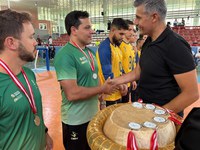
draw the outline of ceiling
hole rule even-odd
[[[24,10],[31,9],[29,10],[36,9],[38,8],[36,7],[46,7],[53,8],[53,7],[58,5],[59,0],[0,0],[0,6],[3,8],[8,8],[8,6],[9,4],[11,9]]]
[[[72,3],[76,5],[85,4],[89,4],[92,6],[93,3],[98,3],[97,1],[102,1],[100,2],[101,4],[104,0],[0,0],[0,4],[1,8],[8,8],[8,3],[10,4],[10,8],[24,10],[31,9],[35,9],[38,7],[56,8],[63,8],[67,7],[68,8],[71,6],[68,6]],[[177,4],[184,5],[184,3],[189,3],[193,4],[196,3],[200,3],[200,0],[166,0],[167,4],[170,5]],[[120,3],[121,0],[106,0],[106,5],[115,5],[116,3]],[[130,2],[133,3],[133,0],[124,0],[122,1],[127,1],[123,3],[123,5]],[[71,9],[73,8],[69,8]]]
[[[107,22],[107,20],[111,20],[115,17],[122,17],[126,19],[129,19],[135,17],[134,13],[133,2],[135,0],[0,0],[0,9],[4,9],[8,8],[8,4],[9,5],[11,9],[19,10],[30,11],[30,12],[38,15],[38,20],[50,20],[55,22],[55,20],[59,26],[58,19],[62,22],[64,16],[69,12],[73,10],[84,10],[88,11],[91,17],[91,19],[94,24],[98,24],[102,22]],[[200,0],[166,0],[168,9],[167,19],[181,18],[185,18],[188,16],[192,17],[192,18],[200,16]],[[101,15],[102,12],[106,13],[104,12],[108,11],[107,15]],[[46,18],[42,16],[47,16]],[[109,16],[106,18],[104,17]]]

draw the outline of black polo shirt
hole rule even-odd
[[[170,101],[180,93],[180,89],[174,77],[174,75],[183,73],[188,72],[196,68],[195,66],[191,51],[191,47],[181,36],[177,34],[167,27],[163,32],[153,43],[150,37],[147,38],[142,48],[140,63],[141,70],[140,79],[138,87],[139,93],[139,97],[143,99],[144,102],[149,103],[154,103],[158,104],[162,106]]]

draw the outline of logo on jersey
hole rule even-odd
[[[88,61],[84,55],[83,57],[79,58],[81,62],[81,64],[85,64],[87,61],[88,63]]]
[[[31,80],[33,86],[37,89],[38,89],[38,87],[34,80]]]
[[[17,102],[21,97],[22,99],[22,94],[18,91],[17,91],[11,94],[12,99],[13,97],[14,102]]]
[[[78,133],[77,133],[73,131],[72,130],[71,136],[71,140],[78,140]]]

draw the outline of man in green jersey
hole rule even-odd
[[[0,11],[0,79],[0,150],[44,150],[45,148],[49,150],[52,149],[52,141],[47,132],[47,129],[44,124],[42,112],[41,95],[37,85],[35,76],[33,72],[29,69],[22,66],[26,63],[34,60],[36,55],[36,47],[37,43],[33,36],[34,36],[34,29],[31,23],[31,18],[29,14],[24,12],[19,13],[8,9]]]
[[[65,21],[65,25],[67,32],[70,37],[70,41],[59,51],[55,57],[54,63],[56,71],[58,81],[60,82],[62,94],[62,105],[61,109],[62,117],[63,137],[63,141],[64,145],[67,150],[88,150],[90,149],[87,142],[86,135],[86,131],[88,123],[97,112],[98,110],[98,94],[104,93],[108,94],[108,93],[112,92],[111,87],[108,83],[108,80],[103,86],[98,86],[98,70],[95,55],[90,49],[86,47],[91,41],[93,32],[91,23],[89,18],[89,14],[85,11],[72,11],[66,16]]]

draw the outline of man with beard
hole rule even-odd
[[[102,41],[99,47],[96,55],[97,57],[99,69],[99,76],[101,84],[103,84],[108,77],[113,78],[121,76],[123,74],[122,61],[122,54],[119,48],[119,46],[123,39],[128,28],[126,21],[121,18],[115,18],[111,24],[111,28],[110,30],[109,37]],[[112,105],[113,104],[120,103],[122,95],[126,95],[127,91],[127,85],[123,84],[125,85],[120,86],[118,91],[115,92],[110,95],[105,95],[102,97],[105,102],[106,100],[106,106]]]
[[[134,5],[136,8],[136,18],[134,23],[137,25],[142,35],[148,35],[146,40],[142,47],[141,56],[139,62],[136,67],[133,71],[123,76],[113,80],[116,85],[129,82],[134,81],[139,79],[138,89],[139,93],[139,97],[146,103],[154,103],[175,112],[182,116],[183,116],[183,110],[197,100],[199,97],[196,69],[193,58],[190,45],[179,35],[174,32],[167,26],[165,20],[167,11],[166,0],[135,0]]]
[[[48,134],[47,129],[44,124],[42,112],[41,95],[37,85],[35,76],[33,72],[29,69],[23,66],[25,64],[34,60],[36,56],[36,47],[37,43],[34,37],[34,29],[31,23],[31,18],[29,14],[24,12],[19,13],[8,9],[0,11],[0,79],[0,149],[7,150],[15,149],[16,150],[25,150],[30,149],[39,150],[48,149],[48,150],[52,149],[52,141]]]

